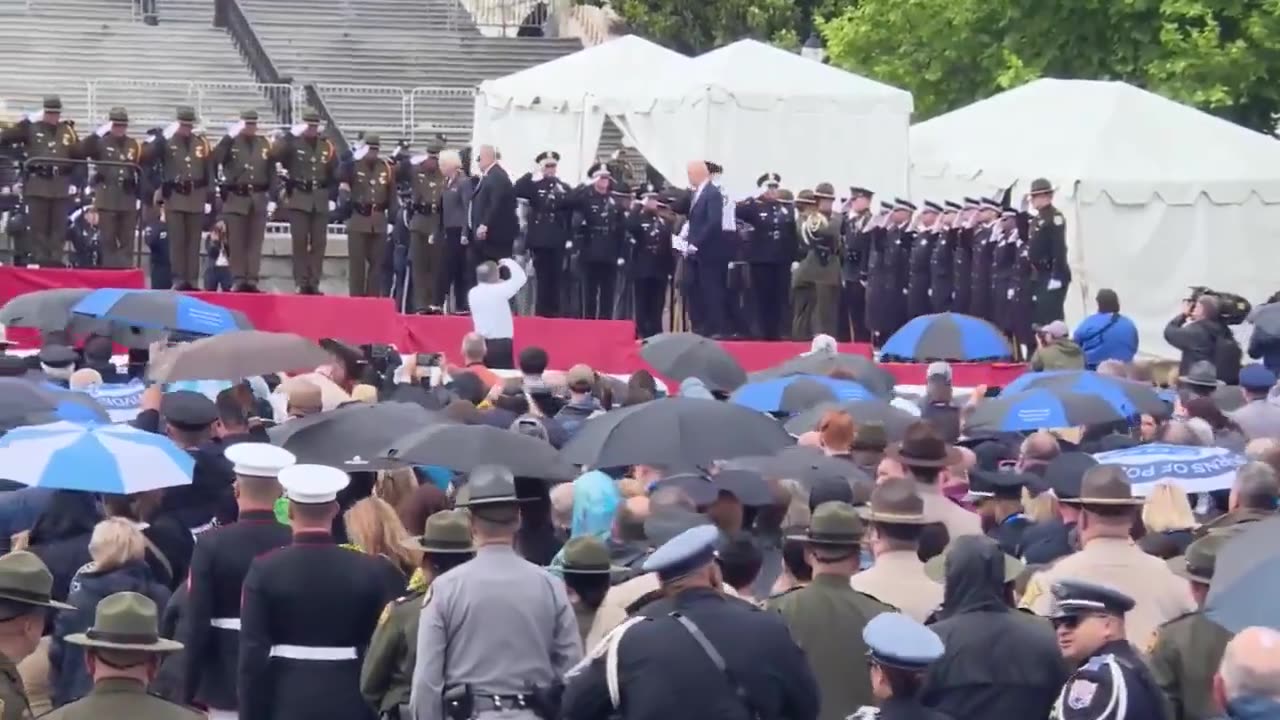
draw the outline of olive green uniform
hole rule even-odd
[[[439,235],[441,214],[441,201],[446,183],[443,175],[438,168],[433,171],[428,170],[426,162],[411,166],[412,208],[412,218],[410,222],[412,279],[416,308],[421,311],[437,303],[436,279],[441,266],[444,241]]]
[[[320,136],[309,138],[287,134],[272,147],[271,159],[282,166],[287,173],[284,199],[288,214],[291,232],[294,280],[300,291],[317,291],[321,279],[326,248],[329,213],[330,190],[333,185],[337,166],[337,154],[333,143]]]
[[[412,592],[395,600],[387,606],[372,637],[362,665],[360,681],[362,695],[382,715],[396,712],[398,707],[409,704],[415,660],[419,621],[423,606],[430,600],[427,589]]]
[[[0,720],[29,720],[32,716],[25,689],[22,679],[15,664],[2,654],[0,654]]]
[[[347,220],[349,271],[349,295],[353,297],[364,296],[378,296],[382,294],[380,268],[386,247],[387,217],[394,217],[397,197],[394,168],[389,162],[381,158],[366,157],[354,162],[350,167],[344,180],[350,187],[351,217]]]
[[[70,189],[74,165],[66,162],[40,162],[39,158],[78,159],[79,139],[72,124],[62,120],[56,124],[25,120],[0,133],[0,142],[24,146],[28,157],[23,194],[28,210],[31,249],[35,263],[42,265],[62,265],[71,204]]]
[[[1153,647],[1147,648],[1151,671],[1169,706],[1171,720],[1199,720],[1218,716],[1219,712],[1212,694],[1213,678],[1232,634],[1206,617],[1202,610],[1178,617],[1164,624],[1157,630]]]
[[[154,139],[155,153],[161,160],[163,171],[163,195],[165,202],[173,280],[175,288],[188,289],[196,287],[200,274],[201,241],[204,219],[215,166],[210,143],[204,135],[190,132],[166,138],[162,137]]]
[[[819,244],[800,247],[806,253],[791,277],[794,308],[792,336],[798,339],[811,338],[820,332],[836,336],[841,289],[841,254],[840,243],[843,215],[833,214],[823,229],[816,234]],[[809,215],[804,215],[797,222],[797,237],[806,238],[805,223]]]
[[[110,678],[97,681],[88,696],[56,709],[41,717],[50,720],[105,720],[109,718],[128,718],[132,720],[204,720],[203,714],[149,694],[142,683],[128,678]]]
[[[223,197],[222,218],[227,230],[230,267],[237,289],[257,285],[260,279],[261,258],[267,220],[268,192],[271,182],[273,166],[270,156],[270,142],[262,136],[239,135],[235,137],[225,136],[215,150],[216,165],[221,168]]]
[[[99,215],[99,232],[104,268],[132,268],[138,218],[139,172],[137,168],[113,164],[97,165],[91,181],[94,192],[94,206]],[[81,149],[84,157],[91,160],[138,165],[143,162],[143,146],[139,140],[123,135],[99,136],[95,134],[84,139]]]

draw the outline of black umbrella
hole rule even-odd
[[[741,504],[752,507],[763,507],[773,503],[773,498],[768,485],[763,476],[757,471],[745,468],[721,468],[711,478],[713,484],[718,490],[732,494]]]
[[[439,425],[405,434],[388,445],[382,455],[400,463],[438,466],[465,473],[481,465],[503,465],[517,476],[556,481],[572,480],[578,474],[572,466],[563,461],[555,449],[545,441],[514,431],[486,425]]]
[[[661,333],[645,340],[640,351],[641,357],[662,376],[678,382],[690,377],[699,378],[710,391],[732,392],[747,381],[747,374],[736,360],[716,341],[691,333]]]
[[[48,423],[62,420],[76,422],[110,422],[110,416],[94,399],[87,394],[43,386],[21,378],[0,378],[0,429],[11,429],[19,426]]]
[[[1267,303],[1254,308],[1248,316],[1248,321],[1255,327],[1255,331],[1260,331],[1268,335],[1280,337],[1280,303]]]
[[[1101,395],[1080,393],[1046,387],[1039,387],[1016,393],[983,400],[971,413],[965,424],[965,433],[972,435],[996,432],[1024,432],[1047,428],[1076,427],[1114,422],[1126,419],[1127,414]]]
[[[116,343],[133,349],[146,349],[154,342],[164,337],[163,331],[149,330],[101,319],[74,315],[70,309],[92,290],[79,288],[56,288],[27,293],[14,298],[0,308],[0,325],[35,329],[47,332],[65,331],[72,336],[81,337],[93,334],[108,336]]]
[[[828,375],[835,373],[857,381],[872,392],[886,399],[892,398],[896,379],[889,371],[879,366],[870,358],[853,354],[819,351],[799,355],[771,368],[751,374],[752,381],[799,374]]]
[[[805,411],[788,420],[784,426],[787,432],[796,435],[815,430],[822,417],[829,411],[837,410],[849,413],[856,423],[875,422],[883,425],[890,442],[894,442],[900,439],[910,425],[917,421],[917,417],[886,402],[875,401],[855,400],[841,404],[822,404]]]
[[[733,404],[703,399],[677,397],[660,399],[610,412],[586,422],[562,451],[565,460],[571,463],[596,467],[618,467],[643,464],[679,469],[707,468],[715,461],[751,454],[773,453],[794,442],[776,421],[761,413]]]
[[[696,506],[705,507],[713,503],[719,497],[719,489],[705,472],[695,471],[683,472],[668,476],[656,482],[649,491],[650,495],[664,489],[675,488],[683,491]]]
[[[272,442],[293,453],[300,462],[327,465],[350,471],[375,470],[395,465],[382,459],[382,452],[399,438],[416,429],[449,422],[444,416],[411,403],[387,402],[378,404],[350,403],[329,411],[285,422],[270,429],[268,434]]]
[[[810,447],[792,446],[772,455],[739,457],[731,460],[726,464],[726,468],[739,468],[752,470],[767,478],[792,479],[809,486],[825,480],[837,479],[855,482],[872,482],[868,475],[846,459],[829,457],[822,450]]]
[[[1280,630],[1280,605],[1275,601],[1280,592],[1280,517],[1248,525],[1223,546],[1217,557],[1206,607],[1209,618],[1234,634],[1249,626],[1262,626]]]

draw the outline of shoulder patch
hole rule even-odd
[[[380,627],[388,620],[393,609],[398,602],[398,600],[387,603],[379,617],[377,622],[377,626]]]
[[[1085,680],[1074,680],[1068,688],[1067,704],[1071,709],[1080,710],[1089,706],[1095,697],[1098,687],[1097,683]]]
[[[1054,223],[1056,226],[1060,226],[1064,225],[1064,219],[1062,215],[1058,214],[1054,216]]]

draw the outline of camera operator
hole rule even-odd
[[[1209,361],[1216,369],[1219,380],[1234,385],[1238,380],[1242,352],[1230,330],[1219,318],[1219,305],[1217,297],[1209,292],[1203,291],[1183,301],[1182,311],[1169,322],[1164,331],[1164,340],[1181,352],[1179,371],[1184,376],[1195,362]]]

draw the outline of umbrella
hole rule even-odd
[[[648,494],[652,495],[660,490],[668,488],[676,488],[684,492],[697,507],[704,507],[710,505],[718,499],[720,489],[714,484],[709,476],[699,471],[690,471],[665,477],[653,484]]]
[[[712,483],[718,490],[732,494],[742,504],[751,507],[762,507],[772,504],[773,498],[768,485],[761,474],[757,471],[745,468],[720,468],[711,478]]]
[[[1160,443],[1154,443],[1094,454],[1093,456],[1099,463],[1119,465],[1123,467],[1137,496],[1147,496],[1158,481],[1169,481],[1188,493],[1230,489],[1235,479],[1236,470],[1249,461],[1243,454],[1225,448],[1176,445]]]
[[[787,432],[793,435],[798,435],[815,429],[823,416],[828,412],[834,410],[846,412],[854,419],[855,423],[875,422],[883,425],[890,442],[899,441],[908,427],[917,421],[917,417],[884,401],[876,400],[857,400],[841,404],[825,403],[809,409],[788,420],[784,426]]]
[[[244,315],[180,292],[168,290],[132,290],[108,288],[92,291],[72,307],[72,313],[140,327],[203,335],[214,335],[238,329],[252,329]]]
[[[148,378],[157,382],[171,382],[183,380],[236,379],[275,372],[315,367],[328,361],[329,354],[313,341],[295,334],[266,332],[253,330],[236,330],[169,348],[151,362],[148,369]]]
[[[875,394],[886,399],[892,397],[896,379],[889,371],[879,366],[870,358],[853,354],[819,351],[799,355],[771,368],[752,374],[750,379],[754,381],[800,374],[829,376],[835,373],[841,373],[858,382]]]
[[[1095,395],[1105,400],[1125,417],[1133,417],[1143,413],[1158,416],[1167,416],[1171,410],[1170,406],[1162,399],[1150,385],[1082,370],[1078,371],[1048,371],[1027,373],[1015,379],[1001,391],[1001,396],[1039,388]]]
[[[26,293],[12,299],[0,309],[0,324],[10,327],[30,328],[45,331],[65,331],[76,338],[94,334],[108,336],[116,343],[131,348],[144,349],[163,337],[162,332],[74,314],[71,308],[93,291],[88,289],[74,288],[55,288]]]
[[[1273,336],[1280,336],[1280,302],[1260,305],[1251,311],[1247,319],[1254,326],[1255,330]]]
[[[1206,605],[1208,617],[1232,633],[1238,632],[1249,626],[1262,626],[1280,630],[1280,606],[1275,599],[1280,592],[1280,517],[1246,525],[1220,549],[1214,565],[1214,572]]]
[[[662,376],[678,382],[690,377],[699,378],[710,391],[730,392],[747,382],[747,375],[740,365],[717,341],[692,333],[663,333],[646,339],[640,350],[641,357]]]
[[[0,378],[0,428],[53,422],[59,420],[78,422],[111,422],[107,412],[91,397],[86,394],[44,386],[19,378]]]
[[[570,481],[579,474],[573,467],[563,461],[555,449],[547,442],[518,432],[486,425],[438,425],[406,434],[402,432],[399,438],[389,444],[382,455],[396,461],[410,464],[438,466],[465,473],[483,465],[503,465],[516,476],[538,478],[551,481]]]
[[[374,404],[353,403],[331,410],[302,418],[289,420],[270,429],[268,433],[272,442],[295,454],[299,462],[326,465],[352,471],[383,469],[391,464],[380,460],[383,450],[408,432],[427,426],[448,422],[442,415],[428,411],[417,404],[387,402]]]
[[[976,407],[965,424],[965,434],[974,435],[986,432],[1012,432],[1033,431],[1045,428],[1062,428],[1114,422],[1126,419],[1125,415],[1102,397],[1048,388],[1036,388],[1025,391],[984,400]]]
[[[677,397],[664,398],[609,412],[586,422],[561,451],[567,462],[599,468],[645,464],[677,469],[707,468],[715,461],[749,454],[770,453],[792,444],[792,440],[777,422],[768,416],[734,404],[704,399]]]
[[[822,450],[810,447],[792,446],[772,455],[750,456],[731,459],[724,467],[754,470],[764,477],[795,480],[807,486],[823,481],[833,479],[869,483],[873,480],[864,472],[846,459],[829,457]]]
[[[925,362],[937,360],[968,362],[977,362],[1012,359],[1012,350],[1007,339],[999,329],[984,319],[957,313],[941,313],[915,317],[892,335],[881,348],[881,357],[916,362]]]
[[[736,389],[730,397],[730,401],[761,412],[784,412],[788,410],[784,401],[788,390],[799,382],[804,390],[812,383],[819,385],[828,391],[829,401],[872,400],[876,398],[875,394],[856,381],[838,379],[822,376],[800,375],[786,376],[750,382]],[[814,402],[807,405],[812,408]]]
[[[0,439],[0,463],[6,478],[30,486],[100,493],[129,494],[162,488],[191,485],[194,468],[194,458],[165,436],[141,430],[125,424],[82,424],[63,421],[12,430]]]

